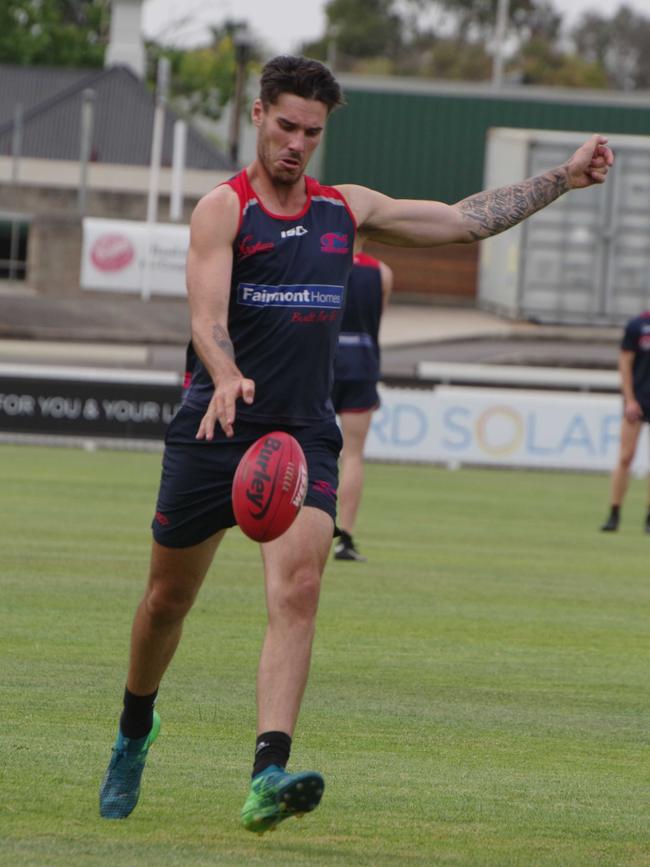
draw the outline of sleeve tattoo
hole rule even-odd
[[[226,330],[221,325],[213,325],[212,332],[213,339],[218,348],[219,348],[232,360],[234,360],[235,354],[233,345]]]
[[[569,189],[567,176],[562,167],[516,184],[476,194],[465,199],[457,204],[470,235],[475,240],[480,240],[500,233],[514,226],[552,202]]]

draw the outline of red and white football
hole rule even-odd
[[[293,523],[304,501],[307,490],[307,466],[303,451],[297,440],[288,433],[275,431],[261,437],[246,451],[240,461],[233,480],[232,501],[235,518],[242,531],[251,538],[259,542],[268,542],[282,535]]]

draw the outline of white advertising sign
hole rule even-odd
[[[432,391],[426,391],[380,387],[382,405],[373,418],[365,452],[370,459],[432,462],[456,465],[466,464],[608,471],[614,466],[618,455],[621,401],[617,396],[559,392],[538,392],[507,389],[440,387]],[[637,475],[648,471],[648,433],[645,425],[633,468]]]
[[[81,285],[84,290],[115,291],[129,293],[143,293],[146,284],[148,294],[183,297],[186,293],[185,280],[185,263],[189,242],[189,227],[167,224],[148,224],[144,222],[85,218],[83,222]]]

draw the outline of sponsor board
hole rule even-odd
[[[149,224],[137,221],[84,218],[83,225],[81,276],[81,288],[90,291],[113,291],[129,293],[142,293],[145,284],[152,295],[181,296],[186,295],[185,278],[185,264],[189,242],[189,227],[166,224]]]
[[[476,464],[510,467],[608,471],[615,465],[618,453],[621,416],[621,401],[619,396],[560,392],[539,392],[510,389],[440,387],[430,391],[388,388],[380,385],[381,406],[374,415],[366,445],[366,457],[373,459],[441,463],[452,466]],[[644,425],[633,468],[635,475],[648,472],[648,426]]]
[[[162,440],[168,423],[179,408],[181,391],[180,385],[158,385],[147,383],[99,381],[13,376],[0,375],[0,432],[6,433],[92,437]]]
[[[433,390],[380,387],[381,406],[373,416],[365,452],[368,459],[391,461],[445,464],[449,466],[472,465],[550,469],[610,471],[617,460],[622,405],[619,396],[509,389],[439,387]],[[20,375],[14,365],[10,371],[0,373],[0,432],[89,437],[163,439],[167,425],[180,405],[181,382],[146,381],[146,375],[119,379],[113,372],[56,376],[51,368],[39,376],[33,368]],[[644,425],[632,470],[638,476],[648,472],[648,425]]]

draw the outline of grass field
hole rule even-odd
[[[1,603],[0,612],[0,864],[79,867],[148,865],[477,865],[530,867],[596,865],[650,865],[650,648],[650,538],[642,533],[646,494],[642,482],[633,482],[618,535],[596,532],[606,510],[608,481],[602,476],[370,465],[358,537],[369,564],[330,563],[326,572],[312,672],[294,745],[292,768],[322,770],[328,785],[319,811],[259,839],[240,828],[238,814],[247,790],[254,736],[254,679],[264,620],[258,549],[235,529],[228,535],[194,610],[158,701],[163,727],[147,766],[140,805],[127,822],[99,820],[96,790],[110,754],[121,699],[131,616],[144,584],[149,548],[148,528],[159,472],[160,455],[1,446],[0,451]]]

